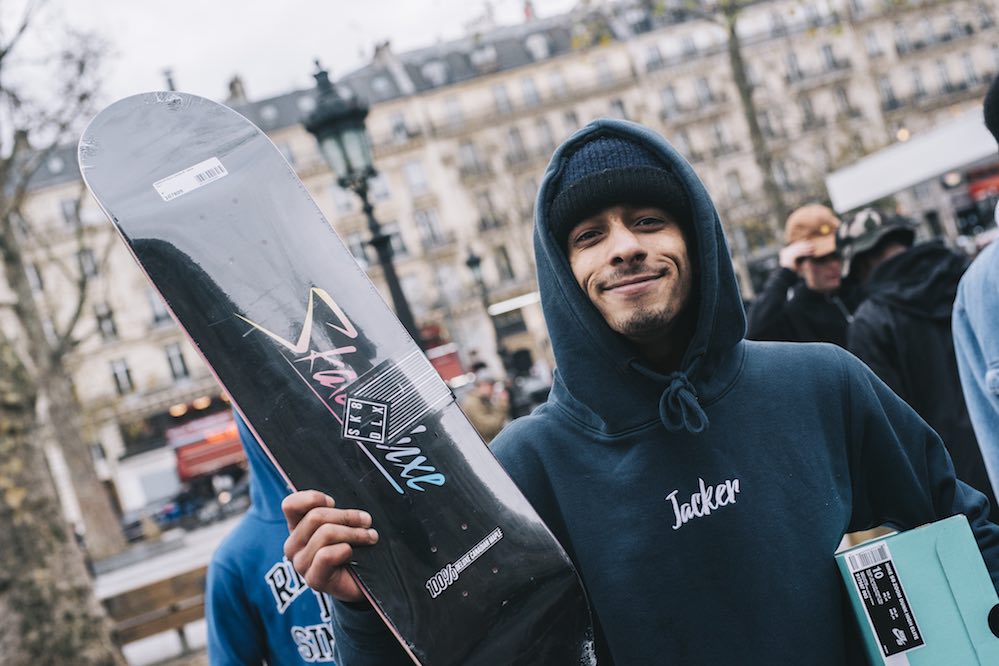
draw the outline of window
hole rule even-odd
[[[154,289],[147,289],[147,299],[150,305],[153,317],[153,324],[157,325],[170,320],[169,312],[161,296]]]
[[[536,122],[536,132],[538,145],[542,151],[547,152],[554,150],[555,144],[554,136],[549,123],[546,118],[539,118]]]
[[[536,106],[540,103],[539,95],[533,78],[529,77],[524,77],[521,82],[524,104],[529,107]]]
[[[720,153],[726,152],[728,150],[729,144],[725,130],[722,124],[718,122],[714,122],[712,125],[712,132],[716,150]]]
[[[393,256],[398,257],[405,257],[409,255],[409,251],[401,235],[398,223],[394,221],[390,221],[381,225],[381,229],[383,234],[390,237],[390,244],[393,252]]]
[[[799,99],[799,105],[802,115],[804,125],[813,125],[817,120],[811,98],[807,95],[802,95]]]
[[[877,35],[875,31],[868,31],[865,35],[865,45],[868,56],[874,58],[881,56],[883,53]]]
[[[578,130],[580,126],[578,117],[575,111],[566,111],[563,116],[564,124],[566,129],[566,133],[569,134]]]
[[[911,49],[908,34],[907,34],[903,25],[899,23],[894,26],[894,32],[896,49],[899,54],[907,54]]]
[[[725,179],[728,197],[734,202],[740,199],[744,196],[744,192],[739,173],[736,171],[731,171],[726,174]]]
[[[612,83],[614,77],[610,66],[606,58],[600,57],[593,63],[596,70],[598,82],[602,85],[607,85]]]
[[[567,88],[565,80],[560,70],[554,70],[549,73],[549,85],[553,96],[557,97],[561,97],[565,96],[567,92]]]
[[[445,106],[445,110],[447,117],[447,124],[454,126],[460,126],[463,122],[463,112],[461,107],[460,100],[457,96],[452,95],[446,98],[444,102]]]
[[[423,65],[421,72],[424,77],[434,86],[441,86],[447,84],[447,67],[445,63],[438,60],[434,60]]]
[[[476,205],[480,217],[479,228],[483,230],[499,227],[501,223],[501,218],[496,214],[489,190],[484,190],[475,193]]]
[[[480,169],[480,162],[475,145],[471,140],[464,140],[459,143],[458,154],[460,167],[463,171],[477,173]]]
[[[969,84],[974,85],[978,83],[980,79],[973,62],[971,55],[967,52],[962,55],[962,64],[965,74],[965,79]]]
[[[819,27],[821,24],[821,17],[815,6],[810,3],[805,3],[805,10],[807,23],[811,27]]]
[[[837,60],[832,47],[830,44],[824,44],[821,49],[822,58],[826,69],[831,70],[837,69],[838,65]]]
[[[853,114],[853,109],[847,91],[843,86],[836,86],[834,89],[834,99],[839,113],[844,114]]]
[[[430,208],[414,210],[414,221],[420,234],[421,240],[425,248],[437,247],[445,243],[447,239],[446,235],[440,226],[437,216],[436,211]]]
[[[791,81],[796,81],[801,79],[803,75],[796,53],[792,52],[787,54],[787,63],[788,79]]]
[[[390,196],[387,180],[383,174],[379,172],[368,180],[369,192],[372,198],[376,201],[382,201],[387,200]]]
[[[507,137],[508,153],[511,159],[515,161],[526,159],[526,151],[520,130],[517,126],[513,126],[508,129]]]
[[[660,95],[663,106],[662,115],[666,118],[675,116],[679,112],[679,107],[674,87],[670,85],[660,91]]]
[[[347,234],[344,238],[344,242],[350,251],[356,262],[360,265],[362,269],[367,267],[369,263],[369,257],[367,252],[368,244],[366,238],[366,233],[355,231]]]
[[[123,359],[115,359],[110,362],[110,367],[116,390],[119,395],[125,395],[132,392],[134,388],[129,368],[127,362]]]
[[[793,188],[785,165],[783,161],[778,159],[773,161],[773,174],[777,184],[781,189],[788,190]]]
[[[703,105],[711,104],[714,100],[714,96],[707,78],[699,77],[695,83],[695,87],[699,102]]]
[[[609,110],[610,116],[620,119],[626,119],[628,118],[624,103],[621,99],[612,99],[609,104]]]
[[[373,95],[376,99],[383,99],[387,98],[391,95],[393,86],[388,79],[382,76],[374,78],[371,84],[371,87]]]
[[[173,380],[179,380],[189,377],[189,372],[181,347],[179,343],[168,344],[164,349]]]
[[[88,248],[82,248],[77,254],[78,267],[82,275],[86,277],[95,277],[98,272],[98,266],[92,250]]]
[[[691,57],[696,55],[697,49],[695,42],[691,36],[684,36],[681,41],[681,51],[684,57]]]
[[[775,11],[770,13],[770,30],[771,36],[780,36],[786,34],[786,27],[783,15]]]
[[[417,196],[426,193],[429,188],[421,163],[415,160],[405,163],[403,169],[404,175],[408,184],[411,194]]]
[[[646,64],[646,71],[652,71],[657,70],[663,67],[664,63],[660,49],[657,44],[649,44],[646,49],[646,56],[645,60]]]
[[[674,136],[672,142],[673,145],[679,153],[685,157],[690,158],[694,157],[691,144],[689,134],[686,130],[678,130]]]
[[[893,88],[890,80],[885,77],[881,77],[878,82],[879,90],[883,105],[893,105],[897,104]]]
[[[410,137],[410,133],[406,123],[405,115],[397,112],[392,114],[390,122],[392,127],[392,134],[394,142],[401,143],[407,141]]]
[[[94,306],[94,313],[96,320],[98,332],[104,340],[113,340],[117,338],[117,331],[112,312],[107,303],[99,303]]]
[[[67,225],[74,226],[78,225],[80,221],[77,207],[79,203],[77,199],[64,199],[60,201],[60,207],[63,219]]]
[[[945,61],[941,59],[936,61],[936,66],[942,90],[948,92],[953,88],[950,78],[949,70]]]
[[[510,112],[512,108],[506,88],[504,84],[495,84],[492,88],[493,96],[496,108],[499,113],[505,113]]]
[[[496,248],[494,255],[495,262],[500,281],[511,281],[515,279],[515,275],[507,249],[503,245]]]
[[[530,54],[532,59],[536,61],[545,59],[551,54],[547,37],[541,33],[536,33],[527,37],[525,41],[525,46]]]
[[[926,91],[919,67],[912,67],[911,70],[913,94],[915,98],[921,98],[926,95]]]
[[[351,213],[354,209],[355,201],[354,195],[349,191],[335,184],[331,189],[331,193],[337,214],[343,214]]]
[[[757,121],[763,135],[767,137],[775,137],[776,133],[774,129],[772,119],[769,110],[763,109],[757,113]]]

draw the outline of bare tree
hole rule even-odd
[[[81,430],[80,408],[64,361],[79,342],[77,327],[87,299],[88,271],[63,267],[72,272],[75,285],[73,301],[60,316],[41,310],[28,278],[26,251],[37,244],[31,237],[31,224],[24,224],[21,213],[33,177],[60,146],[66,145],[93,111],[92,104],[98,84],[97,68],[104,52],[103,43],[92,35],[55,31],[42,13],[46,0],[27,0],[12,26],[2,24],[9,14],[0,15],[0,262],[12,300],[7,305],[8,332],[14,336],[13,347],[18,353],[39,414],[35,438],[52,440],[63,452],[82,513],[87,546],[95,559],[120,551],[125,546],[121,528],[106,491],[96,473],[91,452]],[[78,241],[82,243],[83,234],[77,214],[75,221]]]
[[[685,0],[683,6],[693,16],[717,24],[726,30],[728,58],[734,82],[739,96],[740,106],[749,131],[753,155],[762,176],[764,193],[772,213],[771,226],[776,237],[790,211],[774,175],[773,157],[768,147],[758,119],[758,110],[753,96],[754,88],[743,55],[742,44],[738,31],[739,18],[744,8],[754,3],[750,0],[725,0],[709,1]]]

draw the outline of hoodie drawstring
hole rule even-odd
[[[705,430],[708,425],[708,418],[698,402],[694,388],[686,374],[681,372],[675,372],[668,376],[670,381],[669,386],[662,394],[659,401],[659,413],[661,421],[669,431],[674,432],[684,429],[693,434],[699,433]]]

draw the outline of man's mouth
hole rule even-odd
[[[639,289],[644,285],[659,279],[664,275],[661,273],[646,273],[638,275],[622,277],[605,284],[602,289],[605,291],[631,291]]]

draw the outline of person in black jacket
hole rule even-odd
[[[819,204],[810,204],[797,209],[789,216],[785,228],[785,247],[780,251],[778,267],[750,308],[748,314],[748,339],[805,342],[823,341],[845,347],[847,326],[860,299],[859,289],[850,280],[842,280],[842,260],[836,246],[836,234],[840,221],[832,210]]]
[[[848,349],[866,363],[940,435],[952,457],[958,478],[986,494],[991,504],[991,520],[999,519],[999,512],[962,393],[952,336],[951,317],[959,281],[967,266],[967,260],[936,241],[914,244],[915,232],[907,219],[883,211],[865,209],[839,231],[841,245],[849,264],[849,271],[864,287],[867,297],[857,310],[848,331]]]

